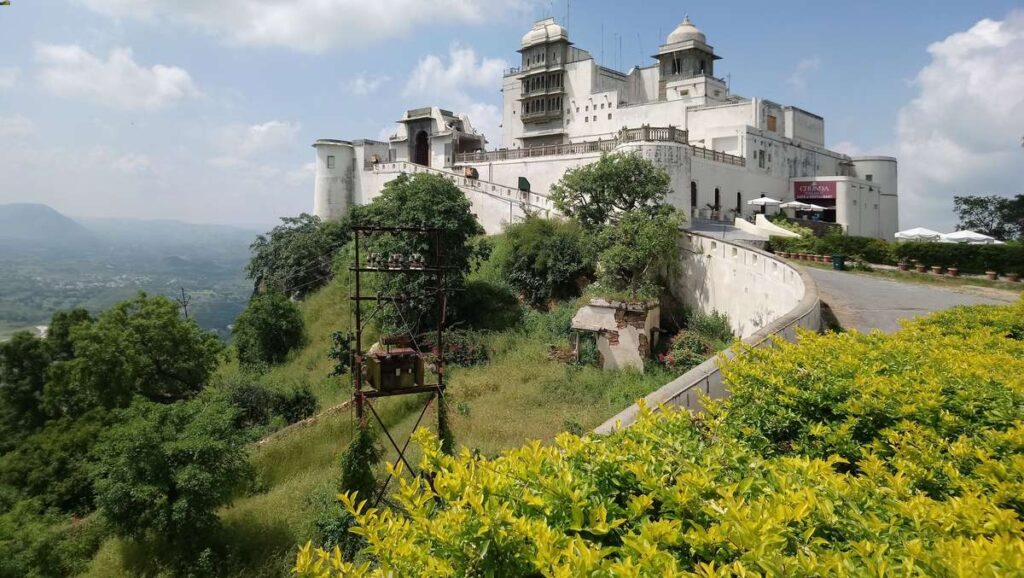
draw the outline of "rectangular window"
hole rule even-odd
[[[335,156],[328,156],[327,159],[327,168],[330,169],[334,169],[336,165]]]
[[[595,122],[597,121],[597,117],[595,114],[593,117],[593,121]]]
[[[777,121],[776,117],[772,115],[767,115],[767,126],[768,130],[775,132],[777,131]]]
[[[866,181],[871,182],[873,181],[873,176],[872,174],[868,174],[865,178]]]
[[[589,122],[589,117],[587,116],[584,117],[584,122]]]
[[[612,114],[610,113],[608,113],[608,120],[611,120],[612,118]]]
[[[765,151],[763,150],[759,150],[758,153],[758,164],[759,168],[765,168]]]

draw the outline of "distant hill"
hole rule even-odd
[[[190,249],[196,247],[234,249],[240,248],[247,252],[249,246],[261,232],[254,230],[225,225],[187,223],[174,220],[151,220],[112,218],[82,218],[78,220],[107,245],[131,244],[137,247],[169,249]]]
[[[15,244],[28,244],[45,247],[65,247],[84,248],[96,246],[99,240],[95,234],[81,224],[65,216],[47,205],[27,203],[15,203],[11,204],[0,204],[0,244],[10,245]]]

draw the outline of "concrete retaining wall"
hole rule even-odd
[[[707,312],[715,310],[728,313],[734,330],[747,345],[754,347],[771,346],[773,335],[793,342],[798,327],[818,331],[821,327],[820,302],[815,282],[802,271],[761,250],[685,231],[682,241],[682,263],[672,288],[674,294],[683,302]],[[647,396],[644,400],[647,406],[655,410],[662,405],[701,412],[700,392],[713,399],[727,397],[729,393],[719,370],[718,357],[708,360]],[[639,407],[634,405],[608,420],[594,431],[600,435],[631,425],[637,419]],[[738,354],[734,347],[720,354],[729,360]]]

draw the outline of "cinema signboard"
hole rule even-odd
[[[810,199],[836,199],[836,189],[837,183],[834,181],[797,181],[793,183],[795,199],[799,200]]]

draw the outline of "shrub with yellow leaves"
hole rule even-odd
[[[533,443],[488,460],[465,451],[455,458],[440,452],[438,440],[425,430],[415,435],[424,452],[421,468],[427,476],[403,482],[388,509],[371,508],[357,494],[339,496],[368,545],[353,563],[309,544],[300,551],[295,571],[301,577],[381,576],[884,576],[1024,576],[1024,343],[1015,332],[1024,318],[1024,304],[998,308],[962,308],[913,322],[895,335],[804,334],[798,343],[749,351],[722,368],[734,395],[698,417],[682,412],[653,413],[646,409],[636,425],[607,437],[562,435],[550,446]]]

